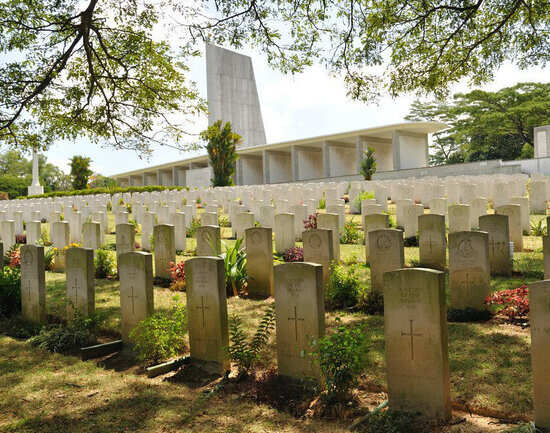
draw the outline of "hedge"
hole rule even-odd
[[[39,195],[25,196],[16,197],[19,199],[46,198],[88,195],[109,194],[111,195],[119,193],[148,192],[154,192],[168,190],[189,190],[189,187],[175,186],[133,186],[131,187],[118,187],[106,188],[106,187],[67,191],[55,191]]]

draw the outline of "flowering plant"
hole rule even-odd
[[[304,225],[304,229],[307,230],[313,229],[317,229],[317,215],[316,213],[314,214],[310,214],[306,220],[303,220]]]
[[[185,267],[184,260],[176,264],[175,262],[170,262],[170,275],[172,281],[170,287],[171,290],[181,291],[185,291]]]
[[[13,248],[8,251],[7,255],[9,259],[9,265],[7,265],[11,268],[20,268],[21,261],[20,254],[20,250],[16,248]]]
[[[529,290],[527,286],[523,285],[519,288],[497,291],[486,298],[485,305],[492,306],[502,307],[499,312],[506,316],[509,320],[526,319],[528,316],[530,308],[529,305]]]
[[[286,262],[304,262],[303,248],[299,247],[293,247],[286,250],[283,255],[283,260]]]

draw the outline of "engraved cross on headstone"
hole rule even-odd
[[[201,309],[202,315],[202,325],[203,329],[204,329],[206,325],[205,318],[205,310],[208,310],[209,308],[206,304],[205,306],[204,296],[201,296],[201,305],[196,307],[197,309]]]
[[[131,289],[131,295],[127,296],[132,300],[132,313],[135,314],[135,306],[134,302],[137,297],[138,299],[138,296],[134,294],[134,287],[132,284]]]
[[[298,321],[302,321],[303,323],[304,319],[302,318],[298,318],[297,312],[297,308],[298,307],[294,306],[294,317],[289,317],[288,320],[290,321],[294,321],[295,331],[295,338],[297,342],[298,340]]]
[[[401,332],[401,336],[406,336],[410,337],[411,356],[411,360],[414,361],[414,337],[420,337],[424,334],[415,334],[413,331],[413,320],[410,320],[410,329],[409,333]]]
[[[75,278],[74,283],[72,287],[72,288],[74,291],[74,306],[75,310],[77,308],[78,290],[78,282],[77,278]]]

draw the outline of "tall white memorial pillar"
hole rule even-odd
[[[33,150],[32,169],[32,175],[33,177],[31,186],[28,187],[28,195],[39,195],[44,193],[44,188],[40,184],[39,178],[38,159],[38,155],[35,148]]]

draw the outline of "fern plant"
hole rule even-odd
[[[546,229],[543,218],[542,218],[537,221],[532,223],[531,226],[531,235],[536,236],[545,236],[546,234]]]
[[[230,344],[227,350],[230,360],[236,364],[238,369],[238,376],[241,377],[249,375],[259,358],[261,352],[266,346],[270,336],[275,327],[275,304],[270,304],[265,312],[255,333],[249,342],[243,327],[242,319],[237,315],[232,315],[229,319],[229,328]]]

